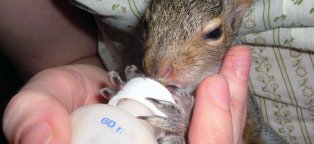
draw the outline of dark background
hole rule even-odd
[[[0,111],[1,113],[0,122],[1,127],[0,132],[0,144],[8,144],[8,143],[5,138],[3,133],[2,124],[3,114],[7,105],[7,104],[14,94],[23,86],[25,82],[23,82],[21,78],[18,75],[10,62],[5,56],[5,55],[0,52],[0,67],[1,65],[0,72]],[[52,1],[55,5],[65,16],[78,27],[79,27],[83,30],[88,32],[86,33],[90,33],[90,27],[94,27],[96,31],[96,25],[94,22],[94,18],[88,13],[62,0],[54,0]],[[88,23],[88,24],[84,21],[87,21],[91,23]],[[1,47],[1,42],[0,45]]]
[[[0,144],[8,144],[8,143],[5,138],[3,133],[2,124],[3,114],[7,104],[11,98],[17,91],[21,87],[23,82],[22,81],[18,76],[14,69],[7,59],[0,53],[0,67],[1,65],[0,74],[0,103],[1,119],[1,123],[0,140]]]

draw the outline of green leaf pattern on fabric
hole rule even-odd
[[[293,2],[293,4],[297,5],[301,5],[303,1],[304,0],[291,0],[289,1]]]
[[[267,0],[257,0],[252,7],[246,14],[240,29],[242,35],[241,40],[252,47],[252,63],[250,83],[250,91],[255,94],[260,106],[265,119],[272,126],[277,130],[279,134],[286,138],[290,144],[311,144],[314,140],[314,74],[314,65],[313,61],[314,53],[314,35],[312,27],[314,23],[307,23],[307,21],[314,21],[313,17],[309,15],[296,15],[289,10],[296,9],[299,14],[301,10],[305,13],[310,12],[309,5],[314,5],[314,1],[308,0],[279,0],[275,1]],[[286,3],[282,6],[289,6],[281,9],[278,5],[280,3]],[[305,42],[304,39],[310,39]]]
[[[244,17],[246,18],[244,22],[243,20],[243,27],[246,29],[254,29],[252,28],[256,27],[256,22],[255,20],[256,18],[254,14],[255,8],[250,8],[247,12]]]
[[[282,15],[275,17],[274,21],[276,22],[280,21],[283,22],[287,16],[283,14]]]
[[[280,86],[273,72],[273,64],[266,51],[270,50],[262,46],[255,46],[252,50],[252,62],[253,64],[251,73],[255,73],[255,77],[251,77],[250,83],[255,83],[254,80],[260,82],[259,87],[253,86],[254,84],[250,86],[252,93],[258,94],[263,96],[257,98],[259,102],[262,112],[266,121],[270,123],[271,120],[276,130],[291,143],[296,143],[296,138],[293,134],[294,129],[295,126],[291,124],[291,112],[287,104],[282,102],[282,97],[279,91]],[[265,39],[258,34],[256,34],[255,40],[256,44],[261,44],[259,45],[265,44]],[[268,117],[272,114],[273,120]],[[268,99],[273,99],[273,101],[268,102]],[[270,113],[271,110],[274,113]],[[260,91],[262,92],[257,92]]]
[[[313,14],[314,16],[314,7],[310,10],[310,14]]]

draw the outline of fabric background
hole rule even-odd
[[[314,46],[314,0],[257,0],[247,13],[243,21],[241,29],[241,38],[242,42],[252,47],[252,63],[250,83],[250,90],[256,95],[266,121],[291,143],[309,144],[314,142],[314,93],[313,89],[314,83],[314,58],[313,54]]]

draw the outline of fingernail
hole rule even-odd
[[[52,139],[52,129],[50,125],[48,123],[44,122],[40,122],[33,124],[27,127],[26,128],[23,132],[20,139],[19,143],[22,144],[49,144]]]
[[[250,68],[251,60],[251,53],[250,48],[241,46],[242,47],[236,47],[235,50],[238,53],[235,58],[234,63],[234,68],[236,72],[237,77],[244,81],[247,81],[249,77]],[[236,50],[237,49],[239,50]],[[242,53],[239,53],[240,52]]]
[[[229,87],[227,81],[223,76],[219,75],[215,75],[214,77],[213,75],[211,82],[208,86],[208,92],[209,94],[213,99],[216,103],[217,105],[226,110],[229,110],[230,108],[230,102]]]

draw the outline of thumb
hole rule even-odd
[[[69,143],[70,131],[70,120],[68,112],[55,100],[48,96],[43,96],[42,94],[31,92],[24,92],[18,94],[11,101],[7,108],[7,110],[4,115],[3,128],[8,139],[12,144],[20,143],[25,144],[34,144],[57,143]]]
[[[229,89],[228,84],[226,78],[222,75],[214,75],[216,76],[208,77],[202,81],[197,91],[195,105],[189,133],[189,143],[194,144],[203,144],[216,143],[231,144],[233,139],[232,130],[232,118],[230,108],[230,100]]]
[[[9,142],[14,144],[18,143],[27,144],[43,144],[45,143],[66,144],[70,143],[70,118],[69,113],[83,105],[100,102],[103,101],[102,97],[99,97],[98,90],[108,84],[107,73],[103,70],[95,66],[87,65],[69,65],[66,66],[45,70],[37,74],[21,89],[17,95],[15,95],[8,105],[5,112],[3,122],[3,130]]]

